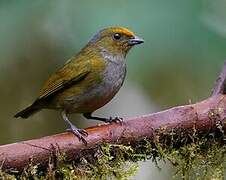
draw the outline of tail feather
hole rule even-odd
[[[14,115],[14,117],[19,118],[17,117],[25,118],[25,119],[32,115],[33,114],[39,111],[41,109],[38,108],[33,105],[32,105],[28,107]]]

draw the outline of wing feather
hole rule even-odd
[[[75,63],[72,59],[72,61],[70,61],[67,63],[59,70],[55,73],[48,79],[44,85],[43,89],[40,92],[40,94],[37,100],[42,100],[53,96],[59,92],[70,87],[70,86],[75,84],[79,82],[84,79],[91,69],[90,61],[83,61],[78,59]]]

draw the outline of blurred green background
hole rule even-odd
[[[173,106],[187,103],[191,100],[193,102],[206,98],[210,94],[211,89],[226,56],[226,25],[225,21],[226,15],[226,1],[222,0],[174,0],[170,1],[164,0],[157,1],[153,0],[124,0],[112,1],[100,0],[96,1],[80,0],[69,0],[65,1],[59,0],[51,1],[39,0],[35,1],[23,0],[0,0],[0,84],[0,109],[1,115],[0,144],[10,143],[15,141],[39,137],[64,131],[66,127],[58,112],[45,110],[26,120],[13,118],[14,114],[31,103],[36,98],[40,88],[49,75],[53,72],[87,43],[94,33],[107,26],[118,25],[129,28],[145,40],[145,43],[132,49],[127,58],[128,66],[128,74],[123,92],[116,98],[115,102],[106,109],[99,111],[98,115],[103,114],[109,116],[112,112],[116,115],[137,115],[143,113],[142,109],[135,109],[135,103],[125,103],[137,95],[141,102],[146,108],[145,113],[151,112]],[[88,122],[79,116],[74,115],[70,118],[80,127],[86,127]],[[113,108],[121,105],[124,111],[120,114]],[[128,109],[132,109],[130,113],[124,113]],[[129,99],[122,99],[130,94]],[[133,88],[138,90],[131,92]]]
[[[16,141],[40,137],[65,131],[66,126],[58,112],[45,110],[26,120],[13,118],[14,114],[28,105],[36,98],[40,88],[49,75],[62,65],[65,61],[77,52],[84,46],[94,33],[107,26],[117,25],[127,27],[144,39],[145,43],[132,49],[127,58],[128,66],[128,71],[126,83],[115,99],[108,105],[96,113],[103,116],[116,115],[126,117],[149,113],[177,105],[193,102],[206,98],[210,95],[211,89],[226,56],[226,0],[174,0],[170,1],[166,0],[124,0],[112,1],[100,0],[96,1],[80,0],[69,0],[65,1],[59,0],[52,1],[40,0],[33,1],[25,0],[0,0],[0,87],[0,110],[1,114],[0,131],[0,144],[12,143]],[[73,122],[80,127],[91,125],[79,115],[72,115]],[[164,168],[159,177],[152,174],[152,178],[169,177],[169,168]],[[146,168],[146,174],[151,170]]]

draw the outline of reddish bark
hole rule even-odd
[[[81,142],[71,133],[65,133],[44,137],[43,138],[26,141],[0,146],[0,165],[2,164],[3,169],[15,168],[16,169],[21,170],[28,165],[31,159],[34,164],[46,165],[48,162],[51,154],[55,147],[66,154],[69,160],[75,159],[84,156],[88,155],[89,151],[96,147],[96,146],[105,142],[109,143],[126,144],[131,142],[138,143],[145,138],[149,138],[151,142],[154,141],[156,131],[163,127],[167,131],[175,129],[180,129],[186,134],[192,133],[194,126],[200,136],[216,131],[216,122],[221,124],[224,130],[226,130],[226,95],[223,96],[226,73],[226,63],[216,84],[213,92],[213,96],[203,101],[194,104],[176,107],[160,112],[124,120],[122,124],[118,123],[106,124],[99,126],[91,127],[86,129],[89,134],[86,139],[88,143],[87,147]]]

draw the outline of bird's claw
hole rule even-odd
[[[87,137],[88,136],[88,132],[86,130],[82,129],[78,129],[78,132],[84,136]]]
[[[115,117],[115,118],[110,117],[106,122],[110,122],[108,123],[114,122],[119,123],[117,122],[122,123],[123,122],[123,118],[119,117]]]
[[[79,140],[80,141],[82,141],[86,146],[87,144],[87,140],[86,142],[85,137],[89,136],[88,135],[88,132],[83,129],[79,129],[71,127],[72,128],[67,129],[68,132],[72,132]]]

